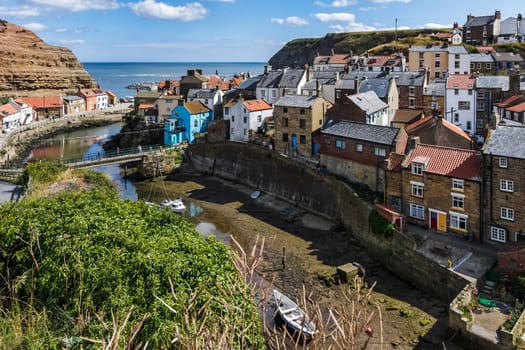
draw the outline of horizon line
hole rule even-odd
[[[206,63],[204,64],[215,63],[236,63],[234,64],[243,63],[262,63],[266,64],[268,62],[266,61],[80,61],[80,63],[172,63],[195,64],[201,64]]]

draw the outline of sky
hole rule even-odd
[[[477,16],[493,15],[496,9],[501,11],[503,19],[525,12],[525,2],[521,0],[490,1],[484,0],[314,0],[78,0],[0,0],[0,19],[28,28],[49,44],[66,47],[73,51],[80,62],[266,62],[289,41],[298,38],[319,38],[329,33],[390,30],[395,28],[402,29],[451,27],[454,22],[464,25],[468,13]]]

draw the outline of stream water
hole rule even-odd
[[[38,146],[33,147],[31,157],[35,160],[53,160],[73,158],[89,158],[93,155],[104,156],[105,152],[102,145],[112,137],[120,132],[123,124],[120,122],[104,126],[84,129],[58,134],[42,142]],[[94,170],[107,174],[118,191],[122,199],[152,201],[158,203],[167,198],[176,198],[180,196],[167,185],[159,181],[155,182],[148,180],[140,182],[133,182],[125,175],[129,172],[118,164],[95,167]],[[196,224],[196,230],[205,237],[213,235],[219,240],[228,244],[231,236],[218,230],[214,222],[201,222],[199,216],[204,210],[195,203],[187,199],[183,202],[187,208],[183,214],[188,220]]]

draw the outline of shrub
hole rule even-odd
[[[379,214],[379,212],[374,208],[370,213],[368,219],[369,224],[371,231],[375,234],[379,235],[383,235],[386,237],[391,237],[393,233],[395,226]]]

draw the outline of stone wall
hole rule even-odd
[[[524,272],[525,272],[525,242],[519,242],[512,244],[507,244],[504,248],[504,250],[498,252],[498,267],[502,274],[505,274],[513,277]]]
[[[410,237],[397,232],[391,240],[384,240],[369,231],[367,218],[374,205],[365,202],[346,184],[312,169],[306,168],[286,157],[281,156],[278,152],[273,152],[254,145],[225,142],[221,143],[190,145],[187,153],[196,169],[274,194],[278,197],[294,202],[299,206],[321,215],[339,220],[349,232],[362,241],[363,245],[367,247],[369,253],[394,273],[418,288],[445,302],[450,302],[467,283],[464,279],[438,264],[426,258],[415,250],[416,244]]]

